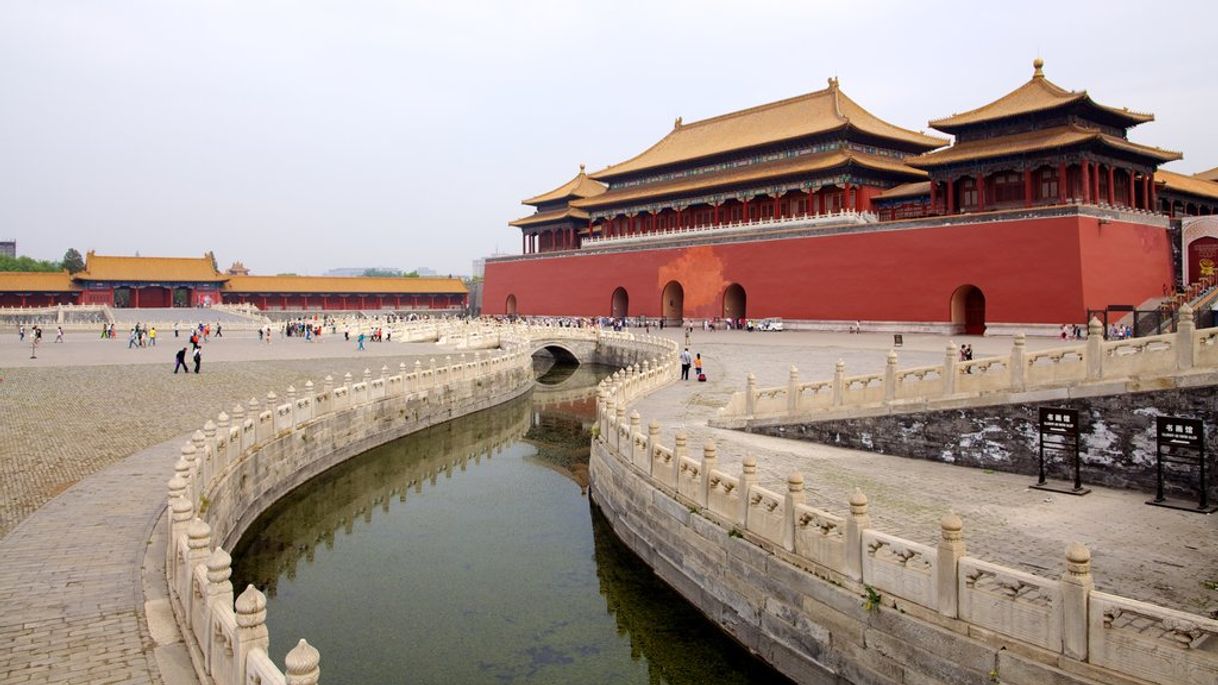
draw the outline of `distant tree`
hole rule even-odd
[[[420,278],[420,275],[417,270],[406,273],[403,273],[400,275],[404,278]]]
[[[85,270],[85,261],[79,252],[73,248],[69,248],[64,254],[62,262],[62,267],[70,273],[74,274]]]
[[[298,276],[298,274],[296,273],[290,272],[288,273],[283,273],[275,274],[278,276]]]
[[[363,277],[399,277],[403,274],[399,270],[370,268],[365,270],[361,275]]]
[[[28,271],[49,272],[60,271],[62,268],[59,262],[41,260],[37,260],[27,256],[10,257],[4,256],[0,256],[0,271]]]

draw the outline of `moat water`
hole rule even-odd
[[[271,657],[282,666],[287,651],[303,636],[320,651],[324,684],[437,683],[766,683],[787,681],[737,644],[661,581],[618,540],[587,497],[587,467],[596,382],[613,370],[585,365],[575,369],[552,369],[528,397],[391,442],[338,466],[291,493],[257,520],[234,550],[234,587],[238,593],[250,582],[267,593]]]

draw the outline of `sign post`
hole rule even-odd
[[[1218,510],[1218,505],[1211,505],[1208,500],[1208,482],[1206,474],[1206,457],[1203,420],[1158,416],[1156,422],[1157,463],[1156,468],[1156,497],[1146,504],[1200,513],[1212,513]],[[1168,468],[1176,472],[1190,470],[1195,466],[1197,477],[1198,502],[1196,507],[1185,501],[1166,498],[1164,491],[1165,474]]]
[[[1051,408],[1041,407],[1039,411],[1039,475],[1037,483],[1029,487],[1036,489],[1080,496],[1088,494],[1091,490],[1082,486],[1080,469],[1079,436],[1079,414],[1077,410],[1062,408]],[[1072,488],[1047,482],[1046,475],[1047,452],[1060,454],[1072,460],[1074,477]]]

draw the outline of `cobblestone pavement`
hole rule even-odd
[[[763,485],[782,493],[790,471],[803,472],[809,504],[843,515],[848,512],[847,499],[857,486],[869,496],[872,521],[878,529],[931,545],[939,540],[939,518],[951,508],[963,518],[969,554],[1047,577],[1057,577],[1063,570],[1066,545],[1077,540],[1092,549],[1095,581],[1100,590],[1204,615],[1218,611],[1218,592],[1204,585],[1218,580],[1218,520],[1214,517],[1144,505],[1147,493],[1095,487],[1090,495],[1079,497],[1027,489],[1033,478],[888,455],[881,455],[708,427],[705,422],[744,384],[748,371],[756,373],[758,387],[785,385],[790,364],[798,366],[802,380],[830,379],[837,359],[847,361],[847,374],[881,372],[892,338],[880,335],[694,332],[690,350],[703,355],[708,382],[676,383],[636,403],[645,425],[653,419],[661,421],[665,444],[671,445],[674,432],[683,427],[688,432],[691,455],[698,456],[706,439],[716,440],[720,467],[736,473],[746,452],[756,456]],[[946,339],[936,336],[905,336],[905,346],[898,350],[900,367],[942,363]],[[978,357],[1009,351],[1010,338],[968,338]],[[1029,349],[1060,345],[1059,340],[1028,339]]]

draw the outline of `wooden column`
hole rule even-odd
[[[1135,187],[1136,177],[1133,169],[1128,169],[1127,171],[1129,175],[1128,189],[1128,206],[1131,208],[1136,208],[1136,202]]]
[[[713,205],[714,210],[713,226],[719,226],[721,221],[720,212],[722,203],[718,203]]]
[[[945,189],[946,196],[945,201],[946,209],[946,213],[950,215],[955,213],[955,203],[954,180],[949,178],[946,182]]]
[[[1090,190],[1091,183],[1090,164],[1088,160],[1082,160],[1080,164],[1080,181],[1081,199],[1084,204],[1089,204],[1091,201],[1091,194]]]
[[[1067,189],[1068,169],[1066,163],[1061,163],[1058,167],[1058,200],[1059,204],[1065,204],[1067,199]]]
[[[976,176],[977,200],[977,211],[983,211],[986,205],[985,188],[985,179],[984,174],[978,173]]]
[[[1033,203],[1033,173],[1031,169],[1025,169],[1023,173],[1024,179],[1024,197],[1025,207],[1030,207]]]
[[[1108,205],[1115,205],[1115,189],[1114,185],[1115,175],[1115,169],[1109,164],[1107,171],[1107,190],[1106,195]]]
[[[749,201],[746,197],[746,199],[742,200],[742,222],[747,223],[749,220]]]
[[[773,211],[772,218],[777,219],[781,218],[781,194],[776,194],[774,198],[773,207]]]
[[[935,213],[937,210],[937,182],[931,179],[929,187],[929,194],[930,208],[928,213]]]
[[[1143,176],[1142,183],[1143,203],[1144,209],[1151,211],[1155,208],[1151,205],[1150,198],[1150,189],[1152,176],[1148,174]]]
[[[815,214],[814,208],[815,196],[814,189],[810,186],[807,192],[807,196],[805,212],[805,216],[811,216]]]
[[[843,205],[845,209],[855,210],[855,200],[854,195],[852,192],[853,186],[849,183],[844,184],[843,195],[844,200]]]

